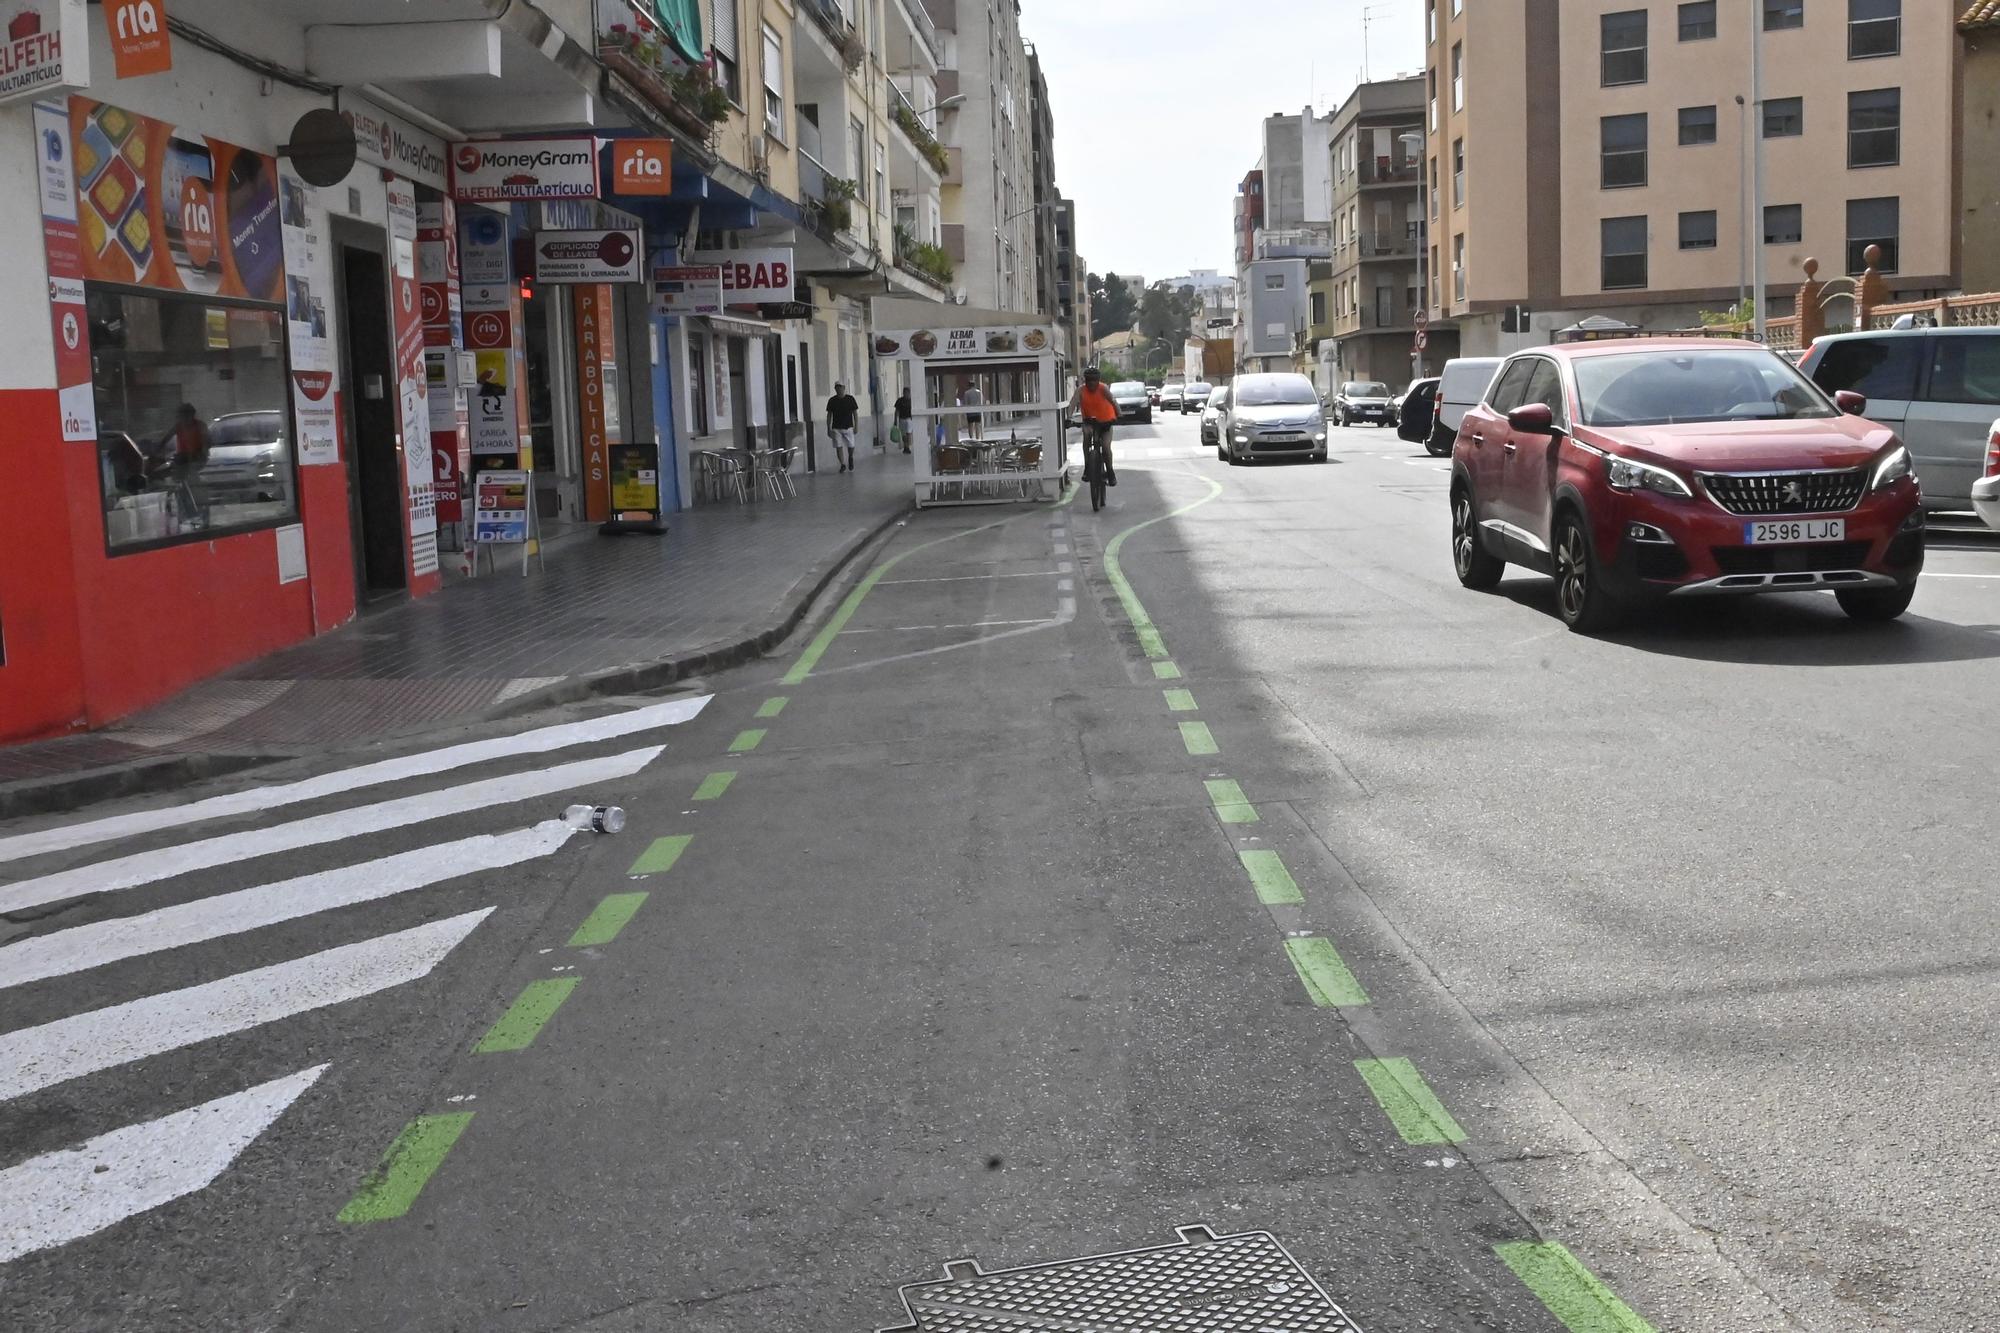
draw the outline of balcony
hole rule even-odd
[[[1321,259],[1327,258],[1332,254],[1331,228],[1299,228],[1263,231],[1256,241],[1256,257],[1260,259],[1286,259],[1290,258]]]
[[[853,203],[856,197],[856,183],[834,175],[811,151],[802,146],[797,153],[802,202],[816,231],[829,239],[853,228]]]
[[[1413,159],[1398,160],[1386,156],[1362,160],[1358,163],[1358,173],[1362,186],[1415,185],[1420,179],[1419,161]]]
[[[797,0],[798,6],[839,53],[845,68],[850,72],[859,69],[866,56],[866,46],[855,24],[844,12],[838,0]]]
[[[884,54],[890,70],[899,73],[912,71],[934,73],[943,62],[943,45],[934,23],[921,0],[884,0],[886,25]]]
[[[906,152],[898,154],[913,164],[912,170],[921,178],[923,168],[927,167],[931,175],[941,179],[950,166],[950,160],[946,150],[924,123],[923,116],[894,79],[886,79],[888,118],[897,126],[896,144]],[[900,189],[910,185],[902,170],[903,163],[899,162],[896,183]]]
[[[1422,225],[1411,221],[1401,229],[1387,228],[1361,234],[1357,240],[1360,258],[1367,259],[1413,258],[1418,254],[1421,244]]]

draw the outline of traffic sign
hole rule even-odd
[[[1429,315],[1426,307],[1420,306],[1416,309],[1415,318],[1416,327],[1421,330],[1426,328],[1429,322]]]
[[[1428,340],[1427,331],[1420,328],[1415,335],[1414,344],[1415,351],[1420,352],[1426,351]]]

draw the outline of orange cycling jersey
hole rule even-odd
[[[1118,419],[1118,408],[1109,391],[1100,384],[1095,386],[1085,383],[1080,389],[1080,409],[1084,418],[1092,422],[1111,423]]]

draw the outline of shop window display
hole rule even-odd
[[[91,283],[88,294],[107,549],[115,553],[293,522],[298,517],[297,480],[289,419],[283,309],[230,304],[188,295],[161,295]]]

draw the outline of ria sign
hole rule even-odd
[[[452,151],[453,194],[462,201],[487,202],[598,197],[599,189],[595,138],[581,137],[470,142],[458,144]]]
[[[664,139],[620,139],[612,141],[613,193],[626,196],[667,196],[672,194],[672,141]]]

